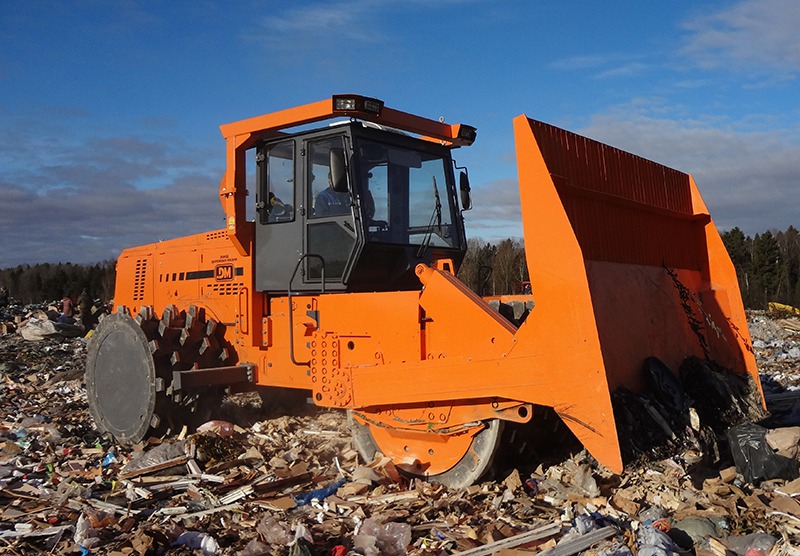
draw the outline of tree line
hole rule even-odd
[[[747,236],[737,227],[721,234],[722,238],[735,267],[745,307],[753,309],[766,309],[768,302],[777,302],[800,307],[800,232],[792,226],[786,230],[774,232],[768,231],[751,237]]]
[[[735,266],[745,307],[752,309],[765,309],[770,300],[798,307],[800,303],[800,232],[791,225],[786,231],[766,232],[749,238],[738,227],[722,233],[722,239]],[[26,304],[61,300],[66,294],[75,297],[84,289],[94,298],[106,302],[114,297],[115,261],[106,261],[92,265],[66,263],[26,265],[0,270],[0,286],[6,286],[12,298]],[[468,241],[468,249],[458,273],[459,279],[480,295],[498,295],[521,292],[529,279],[523,241],[510,238],[494,243],[474,238]]]
[[[11,298],[24,304],[48,303],[60,300],[67,296],[77,299],[80,293],[85,289],[92,299],[99,299],[104,303],[112,299],[114,294],[115,270],[115,261],[106,261],[91,265],[67,263],[24,265],[0,270],[0,287],[6,287]]]
[[[479,295],[500,295],[514,293],[521,293],[524,288],[523,284],[529,280],[523,241],[509,238],[493,244],[477,238],[468,239],[467,252],[458,273],[458,278]]]
[[[749,309],[766,309],[769,302],[778,302],[800,308],[800,232],[792,226],[784,231],[767,231],[752,237],[746,235],[737,227],[720,234],[735,267],[745,307]],[[497,295],[514,293],[518,286],[529,280],[523,242],[513,239],[506,239],[498,243],[490,243],[475,238],[468,241],[468,250],[458,274],[459,278],[479,295]]]

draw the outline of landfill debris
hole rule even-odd
[[[58,332],[25,336],[21,331],[35,318],[33,310],[17,308],[18,326],[0,335],[0,552],[12,554],[127,554],[352,555],[538,554],[564,556],[581,553],[602,556],[696,554],[700,556],[775,556],[800,554],[800,480],[789,474],[756,472],[737,460],[734,447],[741,431],[756,431],[758,454],[797,466],[800,429],[800,319],[782,312],[779,319],[761,311],[749,314],[751,332],[770,415],[746,398],[747,384],[702,360],[689,360],[676,374],[657,360],[647,362],[651,393],[619,392],[616,408],[628,465],[622,474],[611,473],[580,448],[552,450],[562,439],[537,444],[516,437],[514,457],[484,482],[459,490],[404,477],[388,459],[377,453],[373,462],[360,461],[352,445],[345,412],[303,406],[277,417],[256,393],[227,396],[218,415],[194,433],[123,446],[97,431],[88,413],[83,373],[87,339]],[[15,323],[14,315],[3,314],[3,321]]]
[[[59,302],[23,306],[12,298],[8,298],[5,303],[0,303],[0,335],[17,333],[27,340],[32,341],[40,341],[46,338],[55,337],[70,338],[91,335],[93,331],[94,326],[103,315],[108,314],[110,307],[104,304],[98,299],[93,301],[89,308],[78,309],[88,313],[85,317],[79,315],[77,319],[71,316],[65,316]]]
[[[774,312],[783,312],[792,314],[796,315],[800,315],[800,308],[794,307],[790,305],[778,303],[779,302],[769,302],[768,307],[769,311]]]
[[[779,454],[771,447],[767,441],[768,430],[753,423],[745,423],[731,428],[728,433],[732,456],[738,472],[742,474],[747,482],[753,483],[776,478],[793,479],[798,478],[798,462],[794,460]]]

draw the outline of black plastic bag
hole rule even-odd
[[[678,415],[682,414],[686,409],[687,404],[683,387],[680,381],[676,375],[666,364],[656,357],[648,357],[644,363],[645,376],[650,387],[657,400],[668,410],[673,414]]]
[[[776,478],[791,480],[798,477],[798,466],[795,460],[776,454],[768,444],[766,440],[767,429],[752,423],[745,423],[730,428],[727,434],[730,444],[730,448],[737,471],[743,475],[746,481],[753,483]]]

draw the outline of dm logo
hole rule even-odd
[[[234,274],[234,268],[232,264],[224,264],[215,266],[214,275],[215,281],[228,281],[233,280]]]

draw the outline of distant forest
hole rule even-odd
[[[68,295],[75,301],[84,288],[93,299],[99,299],[104,303],[112,299],[114,294],[115,268],[116,261],[107,261],[91,265],[66,263],[26,265],[0,270],[0,286],[6,286],[11,298],[24,304],[46,304],[61,300]]]
[[[735,267],[745,307],[751,309],[766,309],[769,302],[777,302],[800,307],[800,232],[791,225],[786,231],[767,231],[749,238],[738,227],[720,234]],[[523,243],[517,240],[507,239],[494,245],[480,240],[470,240],[467,255],[459,271],[459,278],[481,295],[495,295],[511,293],[516,285],[528,280]]]
[[[722,239],[735,266],[745,307],[755,309],[765,309],[768,302],[772,301],[800,307],[800,232],[791,225],[786,231],[773,233],[769,231],[751,237],[747,236],[738,228],[722,233]]]
[[[786,231],[776,232],[767,231],[749,238],[738,228],[723,232],[721,236],[735,266],[745,306],[751,309],[764,309],[771,300],[800,307],[800,232],[791,225]],[[106,302],[114,298],[115,261],[106,261],[92,265],[65,263],[26,265],[0,270],[0,285],[8,288],[11,297],[25,304],[54,302],[67,295],[75,297],[85,288],[93,298]],[[496,295],[513,293],[529,280],[523,243],[516,239],[506,239],[497,243],[491,243],[472,238],[468,243],[468,251],[458,274],[459,278],[480,295]]]

